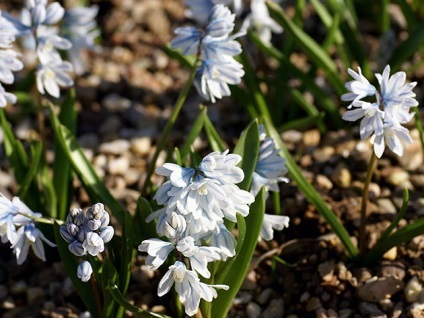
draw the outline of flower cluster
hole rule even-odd
[[[30,246],[36,256],[45,262],[45,257],[44,248],[42,242],[43,241],[52,247],[57,246],[49,241],[38,228],[35,227],[35,221],[43,216],[39,213],[35,213],[28,208],[18,197],[13,197],[12,202],[3,195],[0,192],[0,235],[3,243],[9,241],[17,259],[17,264],[20,265],[26,260]]]
[[[414,115],[410,112],[410,108],[418,105],[415,93],[411,90],[416,86],[416,82],[405,84],[406,80],[406,76],[405,72],[398,72],[390,76],[390,66],[387,65],[382,74],[375,75],[379,83],[380,91],[363,76],[359,67],[357,73],[350,69],[347,72],[355,79],[345,84],[349,92],[341,96],[343,101],[352,101],[348,108],[356,107],[348,111],[343,115],[343,119],[349,121],[355,121],[362,118],[360,125],[360,133],[361,139],[365,139],[371,136],[370,140],[374,147],[374,152],[379,159],[384,152],[385,144],[395,153],[399,156],[403,155],[404,146],[402,142],[412,143],[412,139],[409,134],[409,130],[401,125],[410,121]],[[362,99],[373,96],[376,99],[369,102]]]
[[[4,88],[1,83],[8,84],[13,84],[14,80],[14,76],[12,72],[19,71],[23,69],[23,64],[18,58],[19,54],[12,49],[12,44],[15,39],[12,29],[7,27],[6,21],[2,17],[0,12],[0,107],[4,108],[8,103],[15,104],[17,99],[16,96],[10,93],[6,92]]]
[[[177,28],[174,32],[178,35],[171,43],[171,47],[175,49],[180,49],[184,55],[189,55],[196,54],[201,60],[201,65],[197,68],[194,84],[201,96],[213,102],[223,97],[231,95],[228,84],[239,84],[244,73],[242,65],[233,58],[242,52],[241,45],[234,39],[244,34],[239,32],[230,36],[233,31],[235,15],[226,7],[222,4],[216,4],[209,10],[207,25],[201,30],[192,26]]]
[[[71,210],[66,219],[66,225],[60,226],[60,234],[69,244],[69,249],[75,256],[83,256],[88,254],[95,256],[104,251],[105,247],[104,244],[109,242],[115,233],[113,227],[108,225],[110,220],[109,214],[106,212],[102,203],[97,203],[91,207],[85,212],[81,209],[75,208]],[[78,277],[84,281],[88,281],[92,273],[91,265],[87,262],[82,262],[78,268]]]
[[[47,0],[26,0],[19,19],[12,16],[6,12],[0,12],[0,50],[9,47],[16,37],[22,38],[25,47],[35,52],[38,62],[36,77],[37,89],[42,94],[47,93],[56,98],[60,98],[60,87],[71,87],[74,83],[69,73],[73,71],[72,63],[63,60],[59,50],[68,52],[69,57],[74,63],[78,74],[82,73],[83,65],[80,54],[82,48],[94,49],[94,39],[98,34],[96,30],[96,24],[93,20],[97,13],[97,7],[88,8],[78,7],[66,11],[57,1],[48,5]],[[16,60],[17,54],[9,50],[1,50],[0,55],[0,70],[6,69],[7,76],[1,79],[5,83],[9,84],[14,81],[11,72],[23,69],[22,63]],[[4,105],[6,100],[12,103],[16,101],[14,97],[4,92],[4,88],[0,87],[0,106]],[[63,18],[62,31],[58,26]],[[7,68],[2,68],[3,64],[7,64]]]
[[[265,130],[263,125],[259,125],[260,139],[260,145],[258,157],[254,172],[252,178],[252,183],[250,191],[255,197],[262,187],[265,187],[267,191],[279,192],[278,182],[288,182],[288,179],[281,176],[287,173],[286,163],[285,159],[279,156],[273,139],[266,136]],[[265,213],[261,231],[260,238],[268,241],[273,239],[273,230],[282,230],[288,227],[290,217],[277,215],[273,215]]]
[[[98,51],[99,47],[95,44],[95,40],[100,34],[95,19],[98,13],[98,6],[94,5],[88,8],[84,7],[75,7],[68,10],[65,13],[63,21],[63,35],[72,43],[72,47],[68,51],[68,56],[74,67],[75,74],[82,74],[85,69],[85,65],[82,54],[85,50]]]
[[[246,191],[240,189],[236,184],[244,180],[244,174],[242,169],[236,166],[242,159],[239,155],[224,153],[214,152],[206,156],[196,168],[183,168],[175,164],[166,163],[155,171],[169,179],[159,188],[154,198],[161,205],[165,207],[151,214],[145,221],[149,222],[157,218],[156,229],[159,235],[167,237],[169,241],[163,241],[155,238],[143,241],[139,247],[140,251],[149,253],[145,263],[150,265],[152,270],[156,269],[164,263],[171,251],[174,251],[186,259],[190,269],[182,262],[177,262],[171,266],[159,284],[158,293],[159,297],[166,294],[174,283],[181,302],[185,305],[186,313],[191,316],[197,312],[200,300],[212,301],[216,296],[215,288],[228,289],[225,285],[208,285],[201,282],[198,275],[208,278],[212,276],[207,267],[208,263],[219,260],[224,260],[235,255],[236,240],[233,235],[224,225],[224,218],[236,222],[236,212],[246,217],[249,212],[249,206],[254,200],[253,195]],[[209,242],[209,246],[204,246],[203,242]]]

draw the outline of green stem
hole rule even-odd
[[[190,89],[192,85],[196,74],[197,66],[199,59],[197,58],[193,66],[191,73],[187,82],[183,90],[180,94],[175,104],[174,108],[170,117],[163,131],[163,133],[157,146],[157,148],[152,160],[149,166],[145,182],[141,193],[146,194],[147,190],[151,183],[151,177],[155,169],[157,159],[158,159],[160,152],[164,149],[166,142],[173,127],[187,97]]]
[[[375,169],[376,161],[377,158],[373,150],[372,152],[369,164],[362,194],[361,209],[360,218],[359,241],[360,255],[363,256],[365,252],[366,238],[366,212],[368,197],[369,185],[371,181],[374,169]]]
[[[25,217],[35,221],[39,223],[49,224],[52,225],[56,222],[60,225],[62,225],[66,222],[60,220],[48,218],[40,217],[41,218],[37,217],[21,212],[16,213]]]

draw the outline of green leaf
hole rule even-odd
[[[60,226],[56,221],[54,224],[54,229],[55,239],[60,257],[71,280],[80,297],[89,311],[93,317],[100,317],[99,313],[94,296],[93,292],[90,287],[91,287],[89,282],[85,283],[80,280],[77,276],[77,268],[79,264],[77,261],[75,256],[69,251],[68,244],[60,235]]]
[[[55,191],[53,183],[50,174],[49,168],[47,164],[43,159],[41,165],[39,172],[39,180],[42,186],[42,190],[44,195],[45,203],[44,205],[52,218],[55,218],[57,215],[57,200]]]
[[[259,140],[259,130],[257,121],[254,121],[245,129],[235,147],[233,152],[241,156],[243,160],[238,164],[244,172],[244,177],[243,181],[238,184],[238,188],[248,191],[250,187],[252,180],[254,169],[255,171],[256,163],[258,158],[260,141]]]
[[[33,181],[37,174],[39,167],[41,157],[42,153],[42,143],[38,143],[34,145],[36,146],[31,146],[31,163],[28,171],[25,177],[20,183],[20,187],[18,193],[18,197],[23,198],[25,198],[30,187]]]
[[[27,173],[28,169],[28,159],[21,142],[16,139],[11,129],[9,124],[6,119],[3,109],[1,107],[0,111],[0,115],[1,125],[3,130],[4,136],[4,145],[6,154],[13,169],[15,177],[18,183],[21,183],[24,179]]]
[[[136,243],[137,242],[141,243],[143,240],[153,238],[157,236],[155,222],[151,221],[150,223],[146,223],[145,220],[149,215],[153,213],[152,208],[148,200],[140,196],[137,202],[136,215],[136,220],[138,224],[139,231]]]
[[[124,296],[129,285],[131,270],[132,260],[136,253],[133,247],[134,246],[133,237],[134,237],[133,232],[133,221],[130,214],[126,211],[125,218],[125,222],[123,228],[122,237],[121,262],[119,278],[119,286],[121,291]]]
[[[72,199],[72,166],[65,152],[62,148],[58,138],[56,138],[54,144],[55,160],[53,164],[53,183],[57,199],[57,209],[58,213],[57,217],[64,221],[69,210]],[[68,128],[71,134],[75,135],[77,116],[74,105],[75,101],[75,90],[71,89],[67,94],[65,99],[62,104],[60,109],[59,120],[61,124]]]
[[[394,71],[398,70],[403,62],[404,62],[408,59],[424,45],[424,22],[415,28],[410,34],[408,38],[397,46],[397,48],[393,51],[388,63],[391,67],[391,70]]]
[[[116,282],[118,277],[118,273],[117,273],[116,269],[112,263],[109,258],[105,258],[103,261],[101,276],[102,281],[103,295],[103,317],[114,317],[121,318],[116,314],[118,303],[114,299],[112,295],[110,286],[108,282]]]
[[[417,18],[415,14],[414,15],[414,11],[411,7],[409,3],[405,0],[397,0],[396,2],[399,6],[402,11],[403,14],[408,25],[408,29],[411,30],[415,28],[418,22],[417,23]]]
[[[307,34],[304,31],[294,24],[279,6],[279,5],[271,2],[267,2],[268,8],[272,17],[284,28],[285,32],[292,34],[295,38],[298,44],[308,56],[314,64],[323,69],[336,92],[340,95],[345,91],[344,84],[336,65],[333,61],[318,43],[317,43]]]
[[[191,130],[185,141],[184,145],[181,150],[181,158],[186,158],[190,151],[190,149],[195,140],[199,135],[202,130],[207,112],[207,108],[201,104],[200,108],[201,110],[193,125]]]
[[[164,315],[154,313],[143,310],[142,309],[135,306],[130,303],[123,297],[118,288],[113,282],[114,281],[109,280],[109,289],[112,296],[116,302],[126,309],[134,314],[138,317],[147,318],[171,318],[171,317]]]
[[[218,151],[222,152],[229,148],[228,147],[219,135],[206,113],[204,124],[204,127],[209,144],[213,151]]]
[[[211,317],[221,318],[226,317],[231,306],[232,302],[240,288],[246,275],[247,275],[252,257],[256,247],[262,225],[265,208],[266,192],[263,187],[256,197],[255,202],[251,205],[249,214],[246,218],[246,233],[249,233],[245,237],[243,245],[237,255],[236,255],[230,270],[221,283],[229,286],[229,290],[218,290],[218,297],[212,302],[212,313]]]
[[[309,201],[317,210],[330,226],[335,234],[338,236],[345,248],[348,255],[354,260],[358,255],[358,249],[353,244],[347,231],[335,214],[328,207],[321,197],[309,182],[304,177],[289,152],[283,143],[278,133],[272,124],[271,119],[263,117],[264,124],[270,135],[274,140],[277,146],[280,150],[280,153],[286,160],[287,167],[291,178],[295,181],[300,190],[304,193]]]
[[[54,113],[52,108],[50,108],[50,114],[51,122],[56,138],[58,138],[60,144],[72,166],[90,196],[91,200],[103,203],[109,207],[112,213],[122,225],[124,221],[124,216],[126,212],[116,200],[115,200],[96,173],[93,167],[84,154],[73,135],[66,127],[59,123],[58,119]]]

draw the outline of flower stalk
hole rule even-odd
[[[359,241],[360,255],[363,256],[365,255],[366,245],[366,214],[367,204],[369,193],[369,187],[372,177],[374,171],[376,166],[377,158],[374,152],[372,152],[369,163],[366,177],[362,194],[360,218]]]

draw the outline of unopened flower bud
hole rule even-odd
[[[104,207],[105,206],[101,203],[97,203],[95,204],[87,210],[87,218],[92,219],[100,220],[105,212]]]
[[[90,278],[92,273],[92,268],[91,264],[87,261],[83,261],[83,262],[79,264],[77,271],[77,275],[83,282],[87,282]]]
[[[114,234],[114,230],[112,226],[106,226],[106,227],[102,229],[100,233],[100,237],[101,237],[104,243],[108,243],[112,238]]]
[[[68,223],[67,227],[66,225],[67,232],[71,235],[76,236],[78,234],[79,228],[78,226],[73,223]]]
[[[83,210],[78,208],[73,208],[68,215],[66,220],[67,224],[72,223],[78,226],[81,226],[84,222],[85,217],[84,214]]]
[[[110,218],[109,214],[105,211],[101,219],[100,220],[101,222],[100,229],[106,228],[104,227],[108,226],[109,222],[110,222]]]
[[[87,232],[92,231],[96,231],[100,228],[101,224],[101,221],[96,219],[87,219],[84,225],[85,229]]]
[[[60,228],[60,233],[63,239],[69,243],[71,243],[75,241],[77,237],[68,232],[67,226],[62,225]]]
[[[82,256],[86,254],[86,252],[81,242],[77,241],[73,241],[69,246],[69,250],[72,251],[70,252],[77,256]]]
[[[174,238],[180,235],[185,231],[186,227],[186,222],[184,218],[185,217],[174,212],[172,212],[164,226],[164,235],[169,238]]]
[[[77,235],[77,237],[78,241],[82,243],[85,240],[86,236],[86,232],[84,228],[85,227],[80,227],[79,231]]]

